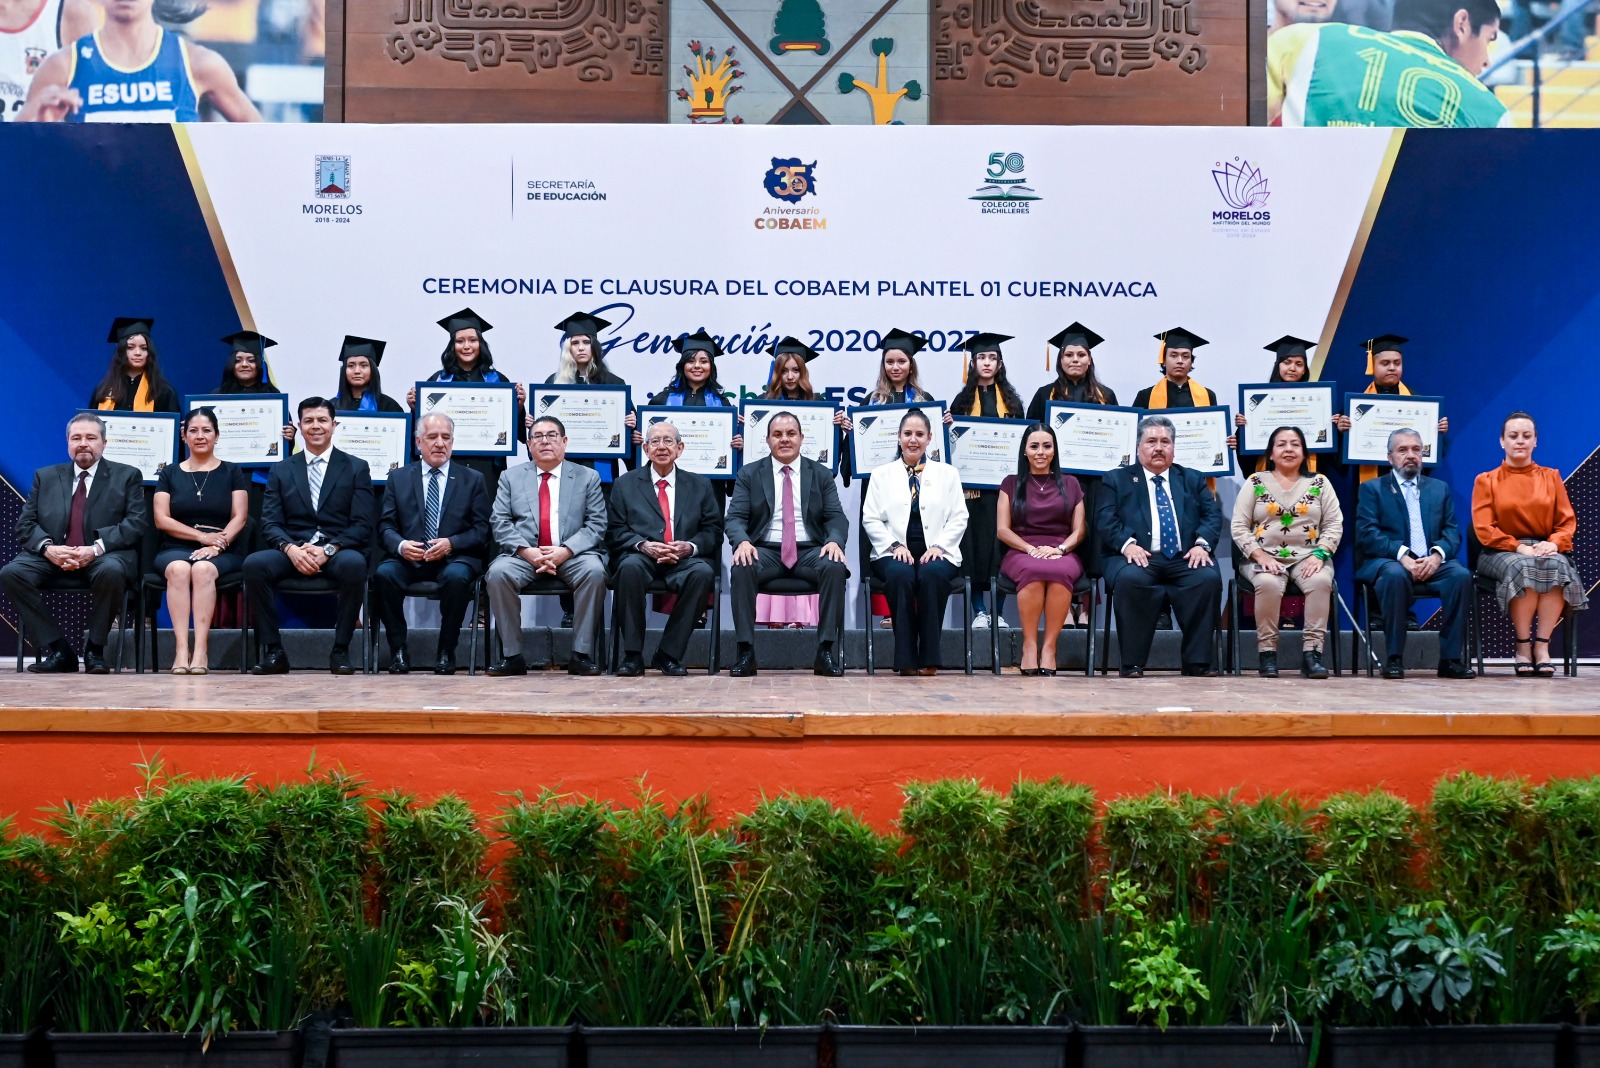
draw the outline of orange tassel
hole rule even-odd
[[[1161,342],[1158,360],[1158,365],[1164,372],[1167,347],[1164,338]]]
[[[1052,347],[1047,341],[1046,346],[1046,358],[1045,369],[1048,371],[1052,370],[1052,358],[1053,356]]]
[[[1374,363],[1374,357],[1372,345],[1369,343],[1366,347],[1367,351],[1366,374],[1370,377],[1375,374]]]

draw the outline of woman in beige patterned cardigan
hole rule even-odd
[[[1334,580],[1331,560],[1342,536],[1342,515],[1338,499],[1325,476],[1308,471],[1304,436],[1296,426],[1274,429],[1268,444],[1269,469],[1249,476],[1235,503],[1230,534],[1249,562],[1242,565],[1240,578],[1254,587],[1260,676],[1276,678],[1280,604],[1290,577],[1305,596],[1305,625],[1301,672],[1307,678],[1327,679],[1329,672],[1322,659]]]

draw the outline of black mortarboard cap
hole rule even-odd
[[[960,346],[963,350],[975,355],[980,352],[1000,352],[1002,343],[1013,339],[1013,335],[1005,335],[988,332],[979,332]]]
[[[706,332],[703,326],[694,333],[679,337],[672,341],[672,347],[681,354],[697,351],[706,351],[714,358],[722,354],[722,349],[715,339]]]
[[[475,328],[481,336],[483,332],[492,329],[492,325],[476,313],[469,307],[460,310],[438,321],[438,325],[445,329],[453,338],[456,331],[468,328]]]
[[[352,357],[363,356],[368,358],[375,367],[380,364],[386,345],[385,341],[349,335],[345,335],[342,343],[339,358],[341,362]]]
[[[222,343],[230,346],[232,352],[249,352],[259,356],[264,355],[264,348],[277,346],[276,341],[253,330],[241,330],[220,339]]]
[[[1084,347],[1091,350],[1097,345],[1103,342],[1104,338],[1080,323],[1076,321],[1049,339],[1048,344],[1058,349],[1071,345]]]
[[[1376,353],[1388,351],[1402,352],[1402,346],[1408,343],[1410,339],[1396,334],[1382,334],[1367,340],[1363,344],[1366,350],[1367,358],[1365,373],[1370,376],[1375,373],[1374,359]]]
[[[1163,343],[1167,349],[1194,349],[1208,344],[1207,340],[1182,327],[1173,327],[1154,336]]]
[[[879,348],[885,352],[894,349],[904,351],[913,356],[928,344],[926,339],[897,328],[893,328],[881,337]]]
[[[1265,346],[1265,350],[1274,352],[1280,360],[1290,357],[1305,357],[1310,349],[1318,343],[1291,335],[1286,335]]]
[[[123,317],[118,317],[114,319],[107,338],[109,343],[117,343],[135,335],[143,335],[148,338],[153,325],[153,318]]]
[[[586,312],[576,312],[554,326],[563,332],[563,339],[578,335],[585,335],[596,338],[603,328],[612,325],[610,321]]]
[[[800,355],[803,361],[808,363],[817,358],[819,353],[792,336],[785,336],[767,350],[768,354],[773,357],[792,353]]]

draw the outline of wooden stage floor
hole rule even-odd
[[[842,679],[823,679],[804,672],[766,672],[749,681],[693,674],[686,678],[574,678],[558,672],[535,672],[524,678],[389,676],[334,677],[315,671],[265,679],[218,671],[203,677],[161,675],[45,676],[0,672],[0,735],[75,733],[254,735],[504,735],[636,738],[798,739],[823,737],[948,738],[1104,737],[1119,738],[1600,737],[1600,670],[1590,668],[1576,678],[1516,679],[1503,667],[1486,678],[1464,682],[1439,680],[1429,671],[1391,682],[1359,676],[1315,682],[1288,675],[1272,683],[1257,677],[1194,679],[1162,674],[1137,680],[1071,675],[1043,678],[951,672],[927,680],[853,672]]]

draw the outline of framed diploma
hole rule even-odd
[[[1231,410],[1227,405],[1195,408],[1170,408],[1146,413],[1164,416],[1172,420],[1175,432],[1174,463],[1207,476],[1227,476],[1234,472],[1234,451],[1228,448],[1226,440],[1233,430]]]
[[[1338,445],[1333,421],[1336,400],[1334,383],[1277,383],[1240,385],[1240,410],[1248,421],[1239,431],[1242,451],[1251,456],[1266,453],[1271,433],[1279,427],[1292,426],[1299,428],[1304,436],[1308,452],[1321,453],[1337,451]]]
[[[829,468],[836,475],[839,465],[839,429],[832,421],[840,407],[828,401],[797,401],[756,399],[744,401],[741,411],[745,421],[742,432],[744,438],[743,463],[755,462],[770,454],[766,439],[770,418],[782,413],[792,414],[798,419],[803,436],[801,454]]]
[[[1388,461],[1388,437],[1394,430],[1413,429],[1422,437],[1424,465],[1434,465],[1439,459],[1438,423],[1441,416],[1442,397],[1355,393],[1345,395],[1346,413],[1351,421],[1351,427],[1344,437],[1343,459],[1353,463],[1386,465]]]
[[[139,468],[145,485],[155,485],[161,471],[166,465],[177,461],[179,415],[175,413],[155,413],[85,410],[79,413],[96,416],[104,421],[106,428],[105,458]]]
[[[431,414],[446,414],[454,420],[454,453],[465,456],[513,456],[518,452],[517,395],[514,383],[465,383],[433,381],[416,383],[417,409],[414,416],[418,419]]]
[[[1032,424],[1029,420],[982,418],[957,416],[949,429],[949,462],[959,470],[964,488],[972,489],[998,489],[1005,477],[1016,474],[1018,457],[1024,432]]]
[[[633,453],[632,431],[625,423],[631,408],[631,387],[623,385],[535,385],[529,384],[529,411],[535,418],[552,417],[559,419],[566,429],[568,458],[623,459]]]
[[[848,409],[848,415],[853,425],[850,439],[852,470],[859,476],[867,476],[879,467],[895,460],[898,454],[898,439],[899,425],[907,410],[918,409],[927,417],[934,432],[926,456],[935,462],[945,462],[949,454],[949,433],[943,422],[946,406],[944,402],[927,401],[910,404],[861,406]]]
[[[397,471],[409,462],[412,442],[411,418],[408,413],[382,412],[341,412],[337,416],[332,442],[339,449],[368,462],[372,482],[376,485],[385,484],[391,472]]]
[[[1061,471],[1075,474],[1101,475],[1136,462],[1138,422],[1145,412],[1138,408],[1052,401],[1047,404],[1046,423],[1055,434]]]
[[[736,477],[739,464],[731,442],[738,433],[736,408],[728,407],[645,406],[638,409],[639,430],[648,438],[650,427],[668,421],[677,429],[684,444],[684,451],[677,462],[683,469],[717,480],[729,480]],[[649,461],[641,444],[638,450],[638,463],[642,466]]]
[[[241,466],[254,467],[271,466],[281,461],[289,451],[291,445],[283,438],[283,427],[291,421],[288,396],[281,394],[187,395],[184,400],[185,411],[200,407],[210,407],[215,410],[219,427],[219,437],[213,453],[219,458]]]

